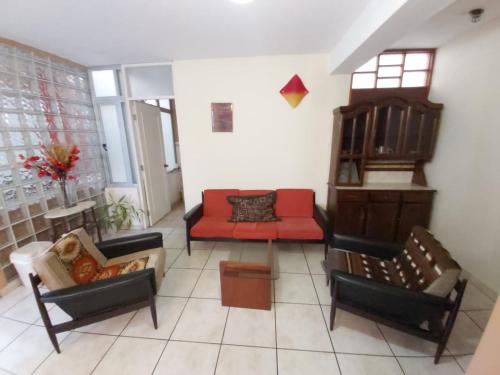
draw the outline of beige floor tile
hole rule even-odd
[[[380,324],[379,326],[390,346],[396,356],[434,356],[437,349],[437,344],[405,333],[400,331]],[[449,354],[448,350],[445,349],[444,354],[445,355]]]
[[[219,270],[219,265],[220,261],[224,261],[228,260],[233,261],[239,261],[241,256],[241,247],[238,246],[238,243],[229,242],[225,243],[217,243],[215,247],[212,251],[208,260],[205,266],[205,269]],[[227,249],[224,245],[224,247],[220,247],[219,248],[220,244],[229,245]]]
[[[398,363],[394,357],[373,356],[346,354],[337,354],[337,359],[339,363],[342,375],[404,375]]]
[[[61,343],[61,354],[53,352],[42,364],[34,374],[39,375],[43,374],[50,375],[85,375],[90,374],[97,365],[106,352],[112,345],[116,338],[112,336],[88,334],[73,332]]]
[[[180,268],[203,269],[210,255],[211,250],[191,250],[191,255],[188,255],[187,250],[184,250],[178,257],[172,266],[174,268]]]
[[[4,369],[13,373],[20,375],[27,374],[31,374],[54,349],[45,329],[38,326],[31,326],[19,336],[8,346],[0,353],[0,368]],[[69,333],[65,332],[57,335],[60,344]]]
[[[12,342],[18,336],[24,331],[31,326],[28,324],[19,322],[8,319],[2,318],[0,316],[0,351]]]
[[[101,361],[93,373],[96,375],[124,375],[128,374],[132,375],[151,374],[155,367],[167,342],[162,340],[123,337],[119,337]]]
[[[466,287],[460,310],[492,310],[494,305],[494,301],[485,294],[478,289],[475,285],[469,282]]]
[[[165,267],[167,268],[171,267],[183,250],[181,249],[165,249],[166,253],[166,263]]]
[[[159,361],[154,373],[156,375],[213,375],[217,361],[219,350],[219,344],[211,344],[184,342],[169,341]]]
[[[278,348],[289,349],[296,349],[332,352],[333,350],[325,323],[322,314],[321,309],[319,305],[309,305],[291,304],[275,303],[276,313],[277,339]]]
[[[280,250],[278,254],[280,271],[282,272],[301,273],[308,274],[309,272],[308,266],[302,248],[297,250]]]
[[[186,237],[184,234],[180,233],[171,233],[164,239],[163,243],[163,247],[168,249],[169,248],[184,249],[186,246]]]
[[[325,275],[314,274],[312,276],[315,288],[319,298],[321,304],[324,305],[330,305],[331,303],[330,286],[326,286],[326,279]]]
[[[337,308],[334,327],[333,331],[329,331],[332,338],[334,349],[338,353],[366,354],[371,355],[393,355],[389,346],[378,328],[376,323],[364,318],[347,312]],[[325,318],[329,323],[330,310],[330,306],[322,306]]]
[[[458,363],[464,372],[466,372],[468,368],[473,357],[473,355],[464,355],[462,356],[455,356],[455,358]]]
[[[263,310],[240,308],[231,308],[228,317],[224,333],[223,344],[229,344],[266,347],[276,347],[275,322],[275,316],[274,307],[270,310]]]
[[[480,340],[482,333],[481,329],[463,312],[459,312],[447,345],[448,350],[454,355],[460,355],[473,354]]]
[[[160,296],[189,297],[194,288],[198,278],[201,274],[201,270],[195,269],[180,269],[170,268],[167,272],[165,277],[162,282],[161,286],[158,292]]]
[[[463,371],[453,357],[442,357],[437,365],[434,362],[432,357],[422,358],[412,358],[405,357],[401,358],[397,358],[402,367],[405,375],[463,375]]]
[[[23,322],[32,324],[41,318],[40,312],[34,297],[35,296],[31,295],[16,304],[10,309],[3,314],[3,316]],[[55,305],[49,303],[45,304],[46,308],[50,311]]]
[[[3,296],[0,297],[0,314],[4,313],[11,308],[16,304],[28,296],[32,294],[32,290],[23,286],[20,286]]]
[[[191,241],[191,250],[211,250],[214,248],[215,244],[215,242],[213,241]]]
[[[339,368],[336,359],[335,354],[331,353],[326,353],[303,351],[286,350],[278,349],[278,369],[280,374],[292,375],[317,374],[340,375]]]
[[[279,279],[275,280],[275,301],[277,302],[298,303],[319,304],[319,302],[310,274],[298,274],[284,273],[280,272]]]
[[[169,339],[172,332],[179,318],[184,307],[187,302],[187,298],[180,298],[164,297],[156,296],[156,304],[158,324],[158,329],[155,330],[149,307],[139,310],[122,333],[123,336],[129,336],[163,339]]]
[[[313,274],[325,274],[325,273],[320,263],[324,260],[324,245],[320,244],[303,244],[304,253],[309,267],[310,272]]]
[[[270,375],[277,374],[276,353],[274,349],[237,346],[230,346],[224,345],[222,346],[217,366],[216,375],[232,375],[236,374],[241,375],[253,375],[257,374],[262,375]]]
[[[205,298],[211,298],[220,299],[221,297],[220,274],[218,270],[203,270],[193,291],[192,297]]]
[[[65,322],[71,321],[72,320],[71,316],[66,313],[56,305],[48,311],[48,314],[50,318],[53,325],[58,324]],[[40,326],[44,326],[44,324],[42,318],[40,317],[35,323],[35,324]]]
[[[211,343],[220,343],[222,339],[224,327],[228,311],[228,307],[221,306],[221,300],[203,299],[190,299],[187,304],[183,313],[171,337],[174,340],[193,341]]]
[[[485,329],[491,315],[492,311],[490,310],[479,310],[475,311],[467,311],[466,314],[483,330]]]
[[[132,318],[136,312],[131,312],[126,314],[121,315],[102,321],[85,326],[76,329],[76,331],[90,333],[100,334],[115,335],[119,335],[127,325]]]

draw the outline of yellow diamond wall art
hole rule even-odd
[[[300,77],[296,73],[280,91],[281,94],[291,107],[294,108],[298,106],[303,99],[309,92],[304,85]]]

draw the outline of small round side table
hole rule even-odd
[[[67,217],[76,214],[81,213],[83,221],[82,225],[80,227],[86,229],[89,224],[94,225],[97,231],[99,242],[103,241],[102,240],[101,232],[95,215],[94,206],[96,205],[96,201],[83,201],[85,202],[80,202],[76,205],[72,207],[68,208],[58,208],[48,211],[44,216],[44,218],[50,220],[52,228],[52,241],[56,243],[57,237],[56,221]],[[90,211],[92,219],[89,221],[87,220],[86,211]],[[66,228],[69,232],[70,230],[69,224],[66,220]]]

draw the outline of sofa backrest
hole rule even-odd
[[[225,217],[229,218],[232,213],[232,205],[228,202],[227,197],[232,195],[235,196],[239,195],[239,189],[208,189],[204,191],[203,198],[203,215],[209,217]]]
[[[314,192],[310,189],[277,189],[276,207],[276,215],[279,217],[312,217],[314,208]]]
[[[433,235],[421,226],[415,226],[412,231],[405,245],[404,251],[393,260],[405,286],[410,289],[422,291],[426,293],[442,297],[446,297],[451,292],[457,281],[461,273],[461,269],[457,262],[451,258],[449,253]]]

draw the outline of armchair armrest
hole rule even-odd
[[[187,223],[195,224],[201,217],[203,214],[203,204],[201,203],[195,206],[183,216],[184,221]]]
[[[443,318],[445,312],[452,309],[453,303],[446,298],[432,295],[372,280],[338,271],[332,271],[331,291],[332,297],[338,303],[358,310],[362,310],[369,314],[373,314],[377,316],[395,321],[408,326],[419,327],[421,323],[425,321],[434,322]]]
[[[156,232],[147,233],[130,236],[127,236],[96,243],[96,246],[103,254],[108,259],[121,256],[140,251],[162,247],[163,247],[163,237],[162,233]]]
[[[318,224],[323,230],[326,236],[329,232],[329,219],[327,214],[325,210],[319,206],[315,204],[313,212],[313,217]]]
[[[353,252],[362,253],[375,257],[387,260],[389,260],[400,254],[404,248],[404,244],[400,243],[386,242],[351,236],[337,234],[333,234],[333,247],[336,248]]]
[[[146,269],[123,275],[116,276],[109,279],[97,281],[71,287],[48,292],[41,295],[40,300],[43,303],[55,303],[68,314],[74,318],[79,318],[87,315],[110,310],[117,307],[124,306],[132,303],[146,300],[156,293],[155,278],[155,274],[154,269]]]

